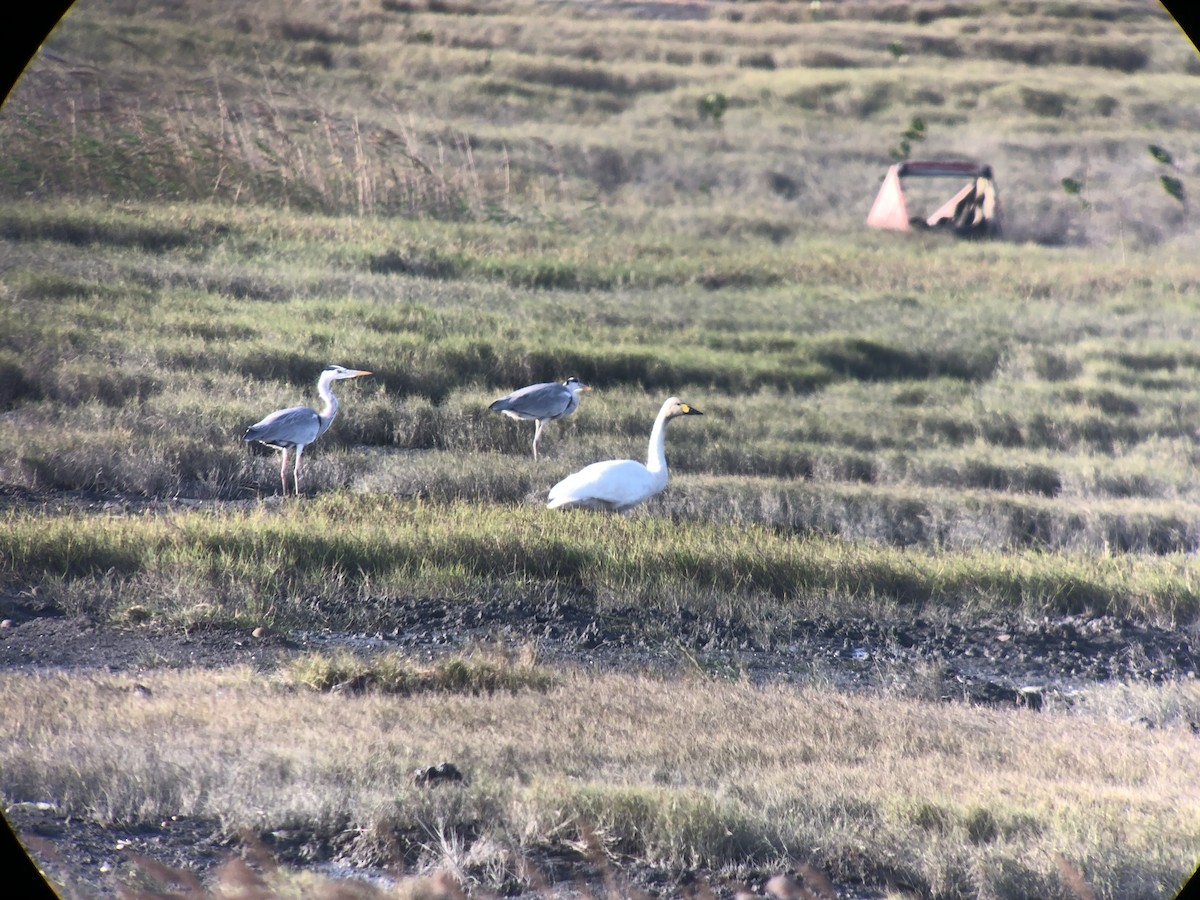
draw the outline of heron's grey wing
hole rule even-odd
[[[273,412],[257,423],[248,428],[243,439],[248,442],[256,441],[267,444],[297,446],[311,444],[320,433],[320,420],[316,412],[311,408],[300,406]]]
[[[553,386],[549,384],[534,384],[515,390],[490,404],[489,409],[499,412],[508,412],[526,414],[524,404],[530,396],[547,387]]]
[[[563,385],[556,383],[545,383],[524,387],[497,401],[491,405],[492,409],[502,412],[509,411],[529,418],[544,419],[552,419],[557,418],[571,411],[576,400],[574,393]]]

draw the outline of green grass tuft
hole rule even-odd
[[[425,663],[419,663],[400,653],[380,653],[369,657],[357,656],[343,649],[332,655],[313,653],[297,656],[288,662],[281,673],[285,683],[301,684],[318,691],[349,691],[355,693],[367,691],[406,695],[424,692],[442,692],[472,694],[490,694],[498,691],[547,690],[556,683],[556,676],[539,665],[529,648],[519,653],[475,652],[450,656]]]

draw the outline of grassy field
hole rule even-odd
[[[800,620],[1116,616],[1197,634],[1200,233],[1190,199],[1200,169],[1199,56],[1159,6],[1139,2],[657,3],[654,18],[612,3],[465,2],[83,3],[51,38],[0,114],[0,588],[108,627],[388,630],[403,599],[465,604],[552,594],[597,611],[632,606],[717,621],[770,648]],[[131,744],[83,711],[123,688],[107,676],[4,675],[5,707],[41,712],[4,721],[3,800],[53,799],[69,814],[127,823],[203,813],[231,831],[300,822],[321,833],[356,832],[355,858],[378,861],[386,831],[442,827],[432,859],[491,889],[517,876],[517,858],[572,823],[591,822],[611,849],[665,864],[729,870],[806,860],[839,878],[891,884],[894,896],[1072,897],[1074,870],[1102,897],[1168,897],[1200,859],[1193,722],[1200,719],[1195,683],[1109,688],[1043,715],[948,707],[932,696],[850,697],[834,689],[553,671],[510,692],[368,696],[346,706],[271,673],[153,672],[154,708],[123,699],[114,712]],[[862,220],[915,118],[925,125],[912,157],[973,156],[994,166],[1005,212],[1003,241],[957,242],[942,234],[866,232]],[[668,430],[671,487],[627,518],[543,510],[550,485],[595,459],[644,456],[654,412],[673,393],[705,412]],[[343,411],[305,458],[304,498],[281,500],[277,460],[242,443],[244,429],[274,408],[312,401],[317,374],[330,361],[376,373],[338,389]],[[574,374],[592,386],[576,415],[549,426],[532,461],[532,430],[486,409],[515,386]],[[489,775],[439,805],[394,781],[428,754],[465,755]],[[196,743],[139,752],[132,746],[172,714],[186,717]],[[312,722],[358,738],[362,758],[297,747]],[[272,713],[254,725],[209,708],[218,691]],[[495,747],[463,742],[482,720],[506,723]],[[275,774],[267,796],[245,796],[264,770]],[[488,835],[469,860],[464,833]]]
[[[49,791],[102,822],[153,821],[172,816],[216,816],[229,827],[275,832],[311,827],[358,863],[385,864],[397,839],[422,845],[427,863],[450,868],[484,890],[519,881],[520,860],[553,839],[584,840],[579,823],[587,822],[614,856],[629,854],[673,867],[721,866],[734,873],[806,860],[839,881],[894,884],[892,896],[1068,896],[1054,854],[1076,861],[1099,896],[1170,896],[1195,842],[1195,737],[1179,719],[1200,702],[1195,683],[1149,690],[1101,690],[1083,706],[1019,715],[895,696],[867,697],[702,678],[564,674],[547,684],[518,660],[508,664],[510,690],[373,691],[356,698],[300,690],[313,663],[270,680],[248,669],[148,672],[135,692],[129,676],[2,676],[0,682],[5,708],[32,712],[6,719],[2,762],[8,792]],[[430,792],[411,783],[413,769],[432,759],[453,759],[468,772],[468,783]],[[1111,706],[1149,716],[1155,729],[1112,718]],[[61,709],[51,718],[31,711]]]
[[[934,615],[968,620],[1016,613],[1032,617],[1086,614],[1193,625],[1198,615],[1190,559],[1174,555],[886,547],[870,541],[784,533],[757,525],[650,517],[618,520],[472,501],[402,503],[384,496],[332,495],[295,508],[124,515],[16,510],[7,514],[0,558],[11,573],[37,573],[41,602],[115,624],[154,621],[184,626],[221,625],[393,630],[388,605],[400,598],[452,599],[461,604],[561,594],[603,611],[631,604],[668,614],[683,608],[741,629],[769,648],[798,620],[831,617]]]

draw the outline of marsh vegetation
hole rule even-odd
[[[565,847],[674,872],[703,871],[720,897],[768,872],[808,864],[875,897],[1170,897],[1198,862],[1200,690],[1187,666],[1197,629],[1200,234],[1186,194],[1200,169],[1194,98],[1200,63],[1165,12],[1142,3],[664,3],[647,10],[613,4],[373,2],[82,4],[69,14],[0,113],[0,603],[12,642],[35,620],[63,616],[114,634],[390,633],[409,625],[414,607],[481,624],[493,609],[540,610],[520,646],[296,655],[258,666],[178,667],[143,659],[134,670],[4,671],[0,797],[118,829],[193,817],[225,835],[306,833],[317,857],[413,869],[396,891],[437,893],[429,874],[441,868],[476,893],[539,889],[526,863]],[[913,666],[866,692],[827,681],[799,659],[787,679],[750,678],[739,652],[787,654],[812,622],[1007,628],[1064,619],[1153,627],[1178,639],[1174,668],[1130,667],[1144,678],[1045,690],[1041,711],[945,702],[942,672]],[[916,115],[924,122],[920,155],[980,157],[995,168],[1005,212],[1005,240],[955,243],[942,234],[870,234],[860,227],[895,143]],[[595,459],[643,456],[654,412],[673,393],[705,411],[668,435],[669,489],[625,518],[543,509],[549,485]],[[269,410],[310,401],[316,374],[331,361],[376,373],[339,387],[340,417],[305,455],[304,497],[280,498],[277,460],[242,444],[242,432]],[[637,609],[633,640],[668,647],[675,667],[604,669],[541,654],[536,631],[564,608],[615,621]],[[572,375],[594,387],[575,414],[546,431],[534,463],[528,430],[487,410],[513,387]],[[412,768],[443,758],[470,768],[469,782],[426,791],[408,781]],[[1149,145],[1169,147],[1182,198],[1163,190]]]

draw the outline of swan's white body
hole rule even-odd
[[[685,415],[703,415],[699,411],[673,396],[664,403],[655,421],[650,438],[646,465],[633,460],[611,460],[594,463],[567,477],[553,486],[549,492],[547,506],[553,508],[581,507],[620,512],[626,511],[662,491],[668,483],[668,472],[664,447],[665,427],[670,419]]]
[[[295,459],[293,475],[295,493],[299,495],[299,474],[301,459],[305,447],[313,442],[330,427],[338,409],[338,402],[331,389],[332,381],[371,375],[369,371],[348,369],[332,364],[322,372],[318,384],[318,392],[324,402],[321,413],[304,405],[275,411],[247,429],[242,440],[248,442],[259,442],[281,451],[282,459],[280,470],[283,494],[287,495],[287,472],[289,451],[295,449]]]

